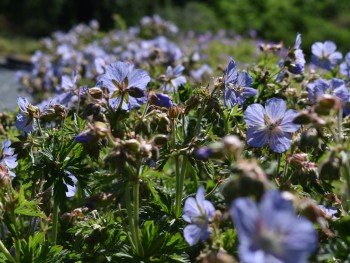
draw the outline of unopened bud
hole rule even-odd
[[[89,95],[95,99],[102,99],[103,95],[103,91],[98,87],[92,87],[94,88],[90,88],[89,91],[88,89]]]
[[[224,145],[224,149],[229,153],[234,153],[239,152],[241,151],[243,147],[242,143],[238,137],[234,135],[227,135],[229,136],[225,136],[222,141]]]
[[[153,136],[153,141],[155,145],[162,145],[166,143],[167,143],[168,139],[168,137],[166,135],[160,134],[158,136],[157,134],[154,138]]]
[[[139,152],[140,150],[140,143],[135,139],[131,139],[124,141],[123,146],[124,144],[125,148],[132,152]]]

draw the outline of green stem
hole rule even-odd
[[[57,237],[58,223],[58,211],[59,206],[58,202],[54,199],[53,212],[53,217],[52,234],[52,243],[55,245],[57,241]]]
[[[133,224],[135,235],[135,239],[137,250],[137,254],[142,257],[143,257],[144,253],[142,245],[140,236],[139,221],[139,179],[137,176],[133,182],[133,188],[134,198],[133,202],[134,214],[133,220],[134,222],[134,226]]]
[[[176,217],[180,217],[181,215],[182,198],[183,194],[183,190],[184,182],[187,166],[187,161],[185,157],[183,157],[182,163],[182,167],[180,175],[178,182],[178,186],[176,196],[175,213]]]
[[[338,114],[337,124],[338,126],[338,140],[340,143],[343,139],[342,123],[343,111],[341,107]]]
[[[349,200],[350,194],[350,174],[349,165],[347,164],[346,163],[343,167],[343,174],[346,180],[347,186],[347,196]]]
[[[281,155],[282,155],[281,153],[277,153],[277,165],[275,177],[275,180],[278,181],[279,172],[281,160]]]
[[[20,245],[19,241],[17,225],[16,220],[16,219],[13,209],[11,212],[11,221],[13,222],[16,234],[15,238],[14,239],[15,252],[17,261],[18,262],[22,261],[20,259]]]
[[[12,256],[5,246],[4,245],[0,239],[0,251],[4,254],[8,261],[13,262],[11,263],[16,263],[16,261]],[[17,253],[17,248],[16,251]]]
[[[131,238],[129,234],[129,236],[131,243],[132,247],[137,251],[136,243],[135,240],[134,223],[132,214],[133,214],[131,203],[130,190],[130,185],[129,181],[126,185],[125,194],[125,199],[127,210],[129,225],[130,230],[131,234]]]

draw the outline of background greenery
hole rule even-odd
[[[100,23],[102,30],[108,30],[115,26],[113,18],[115,14],[122,18],[128,26],[138,24],[141,17],[145,15],[159,14],[165,18],[171,20],[182,29],[203,32],[209,30],[216,31],[220,29],[227,29],[239,34],[248,35],[251,30],[255,30],[259,38],[278,42],[282,39],[291,44],[295,38],[296,32],[301,32],[303,36],[303,46],[308,47],[317,41],[333,40],[342,52],[349,51],[350,36],[349,32],[350,24],[350,6],[348,0],[245,0],[208,0],[200,1],[168,0],[164,1],[156,0],[72,0],[1,0],[0,5],[0,31],[18,35],[24,35],[32,37],[40,37],[49,35],[53,30],[67,30],[73,25],[80,22],[87,22],[95,17]]]

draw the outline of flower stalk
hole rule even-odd
[[[58,221],[58,210],[59,205],[57,201],[54,198],[53,213],[53,217],[52,234],[52,243],[55,245],[57,242],[57,237]]]

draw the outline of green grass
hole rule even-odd
[[[35,39],[22,36],[13,34],[6,32],[0,32],[0,56],[6,56],[10,55],[20,57],[25,59],[26,58],[30,58],[30,57],[34,52],[36,50],[40,48],[40,44],[38,40]]]

